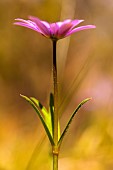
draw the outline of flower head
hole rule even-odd
[[[49,23],[45,21],[43,21],[36,17],[31,16],[30,15],[29,20],[19,19],[21,18],[14,19],[18,22],[13,23],[16,25],[17,25],[29,28],[36,31],[37,32],[48,38],[53,39],[51,40],[56,40],[64,38],[76,32],[87,29],[95,28],[97,26],[93,25],[88,25],[77,27],[76,26],[80,23],[84,21],[85,20],[77,20],[79,19],[73,20],[67,19],[62,22]]]

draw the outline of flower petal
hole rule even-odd
[[[50,24],[49,23],[45,21],[41,21],[49,30],[50,28]]]
[[[36,17],[30,16],[29,19],[30,19],[34,22],[35,22],[37,26],[40,30],[45,36],[49,36],[50,34],[49,25],[50,24],[44,21],[42,21]]]
[[[31,25],[20,22],[15,22],[14,25],[17,25],[29,28],[38,32],[41,33],[39,30],[32,26]]]
[[[95,28],[97,27],[94,25],[85,25],[87,26],[83,26],[75,28],[70,31],[65,35],[68,36],[76,32],[83,30]]]
[[[76,20],[78,19],[72,21],[73,26],[71,27],[73,28],[85,20]]]
[[[59,31],[59,37],[65,37],[66,34],[69,34],[67,33],[75,27],[75,26],[84,21],[85,20],[74,20],[66,19],[68,20],[64,20],[61,25]]]
[[[49,36],[54,37],[54,36],[57,37],[58,35],[59,25],[58,27],[57,23],[53,23],[51,24],[50,25],[50,33],[51,35]]]
[[[29,28],[38,32],[41,33],[39,29],[37,28],[36,24],[29,20],[25,20],[18,18],[14,20],[18,21],[19,22],[15,22],[14,25],[17,25]]]
[[[58,34],[60,38],[61,35],[61,37],[65,36],[66,32],[67,34],[68,32],[71,28],[73,24],[72,24],[71,20],[67,19],[68,20],[64,20],[60,26],[59,29]]]

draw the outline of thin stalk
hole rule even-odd
[[[53,41],[53,75],[54,89],[54,122],[53,127],[54,125],[53,130],[53,137],[55,145],[57,145],[58,139],[58,93],[57,78],[57,68],[56,53],[56,41]]]
[[[53,154],[53,170],[58,170],[58,154]]]
[[[53,78],[54,94],[54,116],[53,120],[54,118],[53,127],[53,135],[54,145],[52,149],[53,149],[53,170],[58,170],[58,89],[57,74],[57,68],[56,53],[56,47],[57,41],[54,41],[53,39]]]

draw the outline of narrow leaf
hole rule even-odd
[[[34,102],[34,104],[38,107],[39,107],[41,111],[43,114],[45,122],[51,134],[51,136],[53,136],[52,129],[51,116],[51,115],[47,110],[36,98],[32,97],[29,98]]]
[[[51,117],[52,130],[52,134],[53,134],[54,128],[54,98],[52,93],[50,93],[50,97],[49,106]]]
[[[31,97],[30,98],[41,110],[44,106],[38,101],[40,100],[35,99],[37,98]]]
[[[52,93],[50,93],[49,109],[51,109],[49,111],[51,115],[51,119],[52,129],[52,135],[54,132],[54,97]],[[60,137],[60,124],[58,120],[58,140]]]
[[[38,107],[39,107],[42,112],[45,118],[48,114],[48,111],[46,109],[36,98],[32,97],[28,98],[31,99],[32,102]]]
[[[43,117],[40,112],[40,111],[36,106],[31,99],[26,96],[22,95],[20,96],[22,97],[31,104],[31,105],[34,109],[38,115],[43,125],[49,139],[52,145],[54,145],[54,142],[50,132],[47,125],[46,124],[46,123]]]
[[[52,129],[52,135],[54,131],[54,97],[52,93],[50,93],[50,100],[49,104],[50,108],[51,119]],[[60,137],[60,124],[58,120],[58,140]]]
[[[86,98],[88,99],[83,100],[77,107],[74,111],[69,120],[63,132],[62,133],[60,138],[58,142],[59,148],[65,135],[69,127],[69,126],[71,123],[75,115],[81,107],[83,105],[90,100],[92,99],[90,98]]]

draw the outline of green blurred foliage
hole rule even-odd
[[[84,0],[55,0],[0,0],[0,170],[22,170],[51,169],[51,150],[47,139],[44,137],[45,133],[41,124],[36,114],[28,104],[20,98],[20,93],[29,96],[34,96],[47,107],[48,107],[49,94],[52,90],[51,65],[52,67],[52,54],[51,41],[43,37],[31,30],[13,25],[14,19],[19,17],[27,19],[27,16],[32,15],[48,21],[53,22],[67,18],[76,18],[85,20],[84,24],[94,24],[98,27],[94,30],[89,30],[76,33],[70,37],[59,41],[58,44],[58,57],[59,79],[59,111],[62,116],[60,120],[62,131],[71,113],[82,99],[92,96],[93,100],[83,107],[75,119],[64,141],[61,149],[59,169],[72,170],[76,169],[79,170],[90,170],[113,170],[113,164],[113,107],[113,53],[113,24],[112,20],[113,16],[113,4],[112,0]]]

